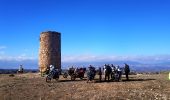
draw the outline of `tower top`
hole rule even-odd
[[[52,31],[47,31],[40,33],[42,34],[46,33],[55,34],[60,34],[58,35],[62,34],[60,32]]]

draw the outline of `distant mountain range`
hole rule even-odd
[[[96,67],[101,67],[105,64],[111,64],[118,65],[122,67],[124,66],[124,63],[126,63],[130,65],[131,70],[135,71],[144,72],[163,71],[170,70],[170,62],[161,62],[153,64],[146,64],[135,61],[95,61],[91,62],[62,62],[62,69],[68,69],[68,67],[74,66],[78,67],[79,66],[84,67],[82,66],[87,67],[90,65],[92,65]],[[17,61],[0,60],[0,69],[18,69],[20,64],[22,64],[23,65],[25,69],[38,69],[38,61],[36,60],[27,60],[19,61],[15,60]]]

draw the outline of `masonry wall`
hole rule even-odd
[[[48,32],[42,32],[40,35],[40,41],[39,56],[39,68],[40,72],[42,72],[46,71],[46,70],[50,65],[54,65],[56,68],[61,69],[61,34],[58,32],[50,31],[46,31]]]

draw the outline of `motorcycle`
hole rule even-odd
[[[49,73],[46,77],[46,82],[50,82],[53,78],[54,79],[57,81],[59,78],[59,71],[56,69],[55,69],[50,72]]]
[[[68,71],[68,75],[70,75],[72,81],[73,79],[73,82],[76,78],[80,78],[82,80],[84,77],[84,73],[85,75],[86,68],[80,68],[75,70],[75,68],[70,68]],[[66,73],[65,75],[62,77],[66,77]]]
[[[120,81],[121,80],[122,72],[121,70],[118,71],[117,69],[116,71],[111,73],[111,76],[112,80],[116,81]]]

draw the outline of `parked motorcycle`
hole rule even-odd
[[[53,79],[58,80],[59,78],[59,71],[56,69],[55,69],[50,72],[49,73],[46,77],[46,82],[49,82]]]

